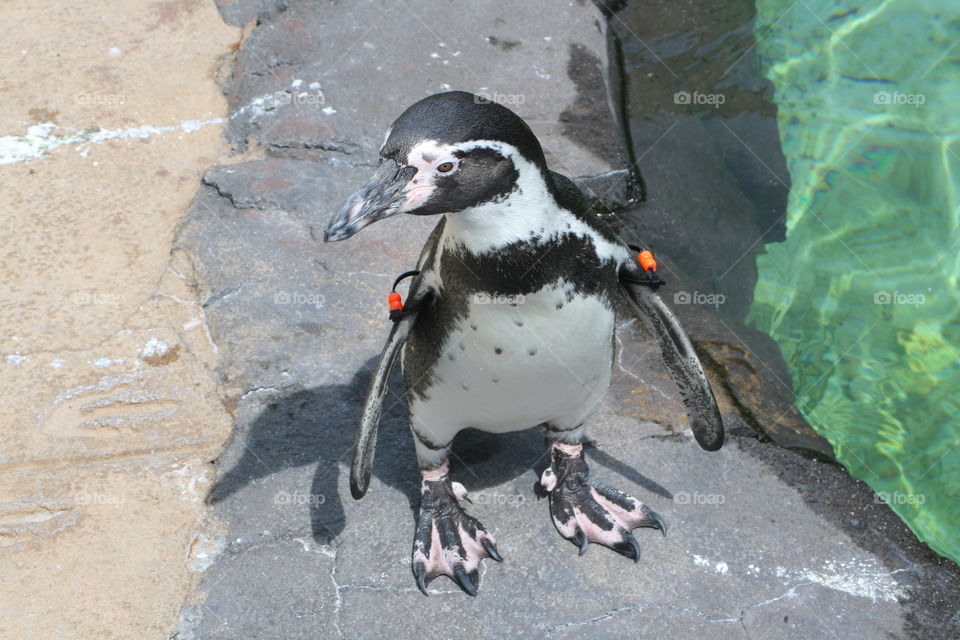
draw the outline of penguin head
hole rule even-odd
[[[372,179],[348,199],[328,225],[324,234],[325,242],[347,239],[372,222],[400,213],[423,215],[454,213],[505,199],[517,188],[521,171],[545,174],[546,168],[543,152],[538,140],[525,122],[508,108],[467,92],[456,91],[432,95],[410,106],[390,127],[380,150],[380,163]]]

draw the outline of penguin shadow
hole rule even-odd
[[[311,534],[318,543],[328,544],[341,534],[345,526],[345,513],[339,489],[341,474],[349,474],[355,432],[376,359],[371,357],[347,384],[329,385],[303,390],[266,402],[245,433],[238,434],[228,447],[227,458],[231,450],[242,446],[242,453],[237,461],[220,474],[208,493],[207,502],[213,504],[222,503],[241,489],[286,469],[315,466],[309,488],[284,486],[284,492],[305,496],[322,496],[323,500],[309,500]],[[538,479],[549,462],[542,435],[536,428],[503,434],[492,434],[473,429],[465,429],[454,440],[450,462],[452,477],[467,486],[472,493],[515,480],[532,468]],[[372,475],[381,482],[402,492],[407,499],[414,519],[420,502],[420,477],[406,409],[402,400],[403,387],[400,373],[395,369],[390,380],[390,391],[384,400]],[[585,443],[588,461],[605,467],[660,496],[673,498],[669,491],[631,466],[596,448],[589,441]],[[534,482],[533,491],[543,498],[538,482]]]

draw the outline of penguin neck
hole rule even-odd
[[[559,234],[563,228],[569,228],[567,217],[572,215],[559,206],[548,188],[544,174],[537,168],[531,165],[521,170],[514,189],[506,198],[467,208],[459,212],[446,214],[445,236],[448,244],[456,244],[477,255],[498,251],[510,245],[535,240],[544,241]]]

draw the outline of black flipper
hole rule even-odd
[[[417,314],[414,312],[393,324],[371,379],[356,435],[350,477],[351,494],[355,500],[361,499],[367,491],[371,475],[380,416],[391,370],[410,331],[416,322]],[[433,257],[446,220],[442,219],[428,238],[419,258],[417,268],[422,269],[425,263]],[[431,290],[422,287],[422,274],[415,277],[411,282],[405,306],[413,309],[422,302],[425,297],[431,295]]]
[[[677,319],[656,292],[647,286],[636,284],[628,280],[642,277],[642,272],[637,264],[629,263],[621,270],[621,287],[640,318],[656,337],[660,343],[663,359],[680,391],[683,402],[689,418],[691,429],[699,445],[707,451],[715,451],[721,448],[724,440],[724,428],[714,394],[690,340]]]

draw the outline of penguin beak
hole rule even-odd
[[[369,224],[391,216],[399,212],[406,199],[408,183],[418,170],[413,167],[401,167],[393,160],[383,159],[372,179],[363,187],[351,196],[347,200],[330,222],[324,232],[324,242],[344,240],[352,236]]]

